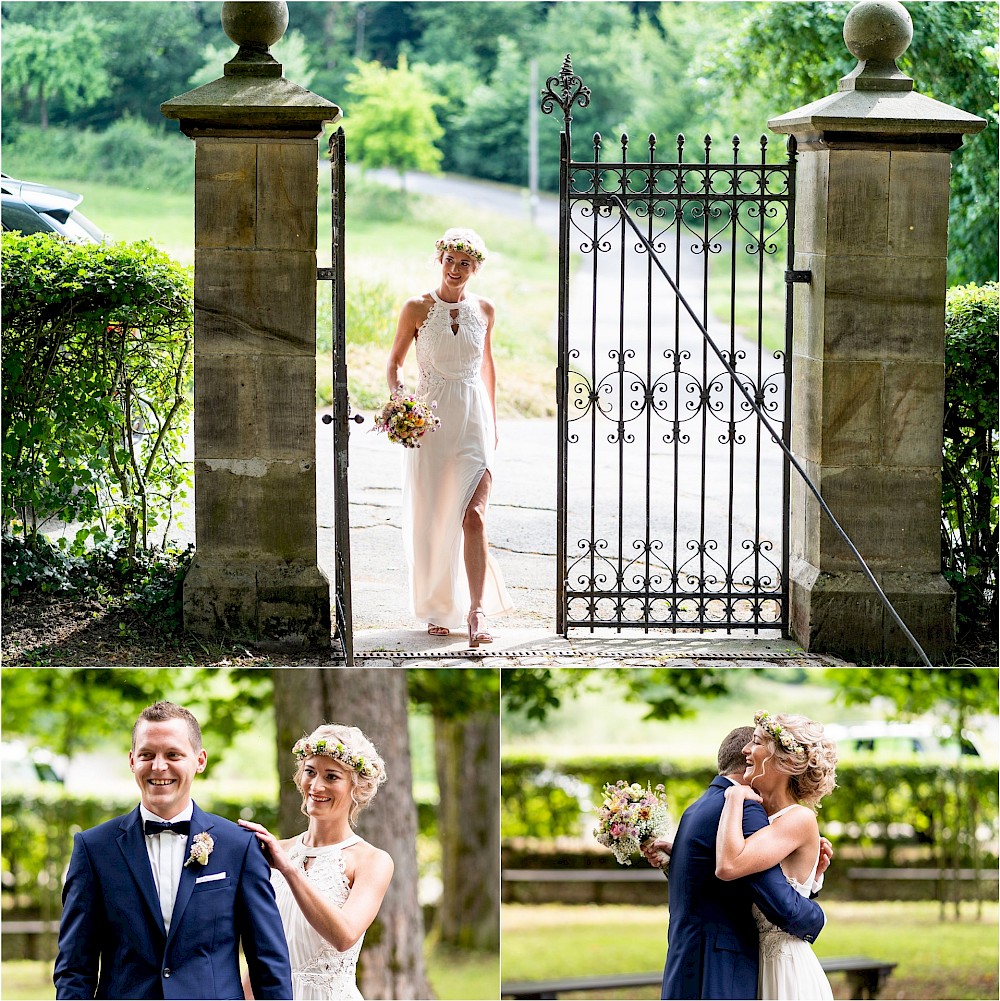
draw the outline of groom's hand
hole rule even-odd
[[[833,848],[831,843],[827,838],[820,836],[820,853],[816,876],[817,879],[822,876],[829,867],[833,858]]]

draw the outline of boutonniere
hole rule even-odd
[[[186,867],[196,863],[203,866],[207,863],[214,848],[214,839],[206,832],[202,832],[194,836],[191,847],[189,857],[183,866]]]

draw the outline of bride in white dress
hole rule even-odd
[[[820,837],[815,812],[821,799],[835,788],[836,745],[825,736],[822,725],[800,715],[774,715],[758,711],[754,721],[756,726],[753,738],[745,747],[747,785],[734,785],[728,789],[719,825],[716,848],[717,876],[725,881],[760,872],[778,863],[790,885],[803,896],[808,896],[815,881],[820,852]],[[754,907],[760,935],[759,998],[794,1001],[833,999],[829,982],[809,944],[775,927]],[[744,839],[742,827],[743,803],[749,798],[763,803],[770,825]]]
[[[420,373],[416,396],[435,404],[440,427],[420,440],[420,447],[404,450],[403,501],[403,537],[410,578],[411,608],[416,618],[427,623],[430,635],[441,636],[468,625],[470,647],[493,641],[485,619],[509,611],[511,606],[501,572],[489,552],[485,520],[492,481],[491,467],[496,443],[496,378],[491,342],[495,313],[493,302],[467,292],[466,285],[486,259],[486,247],[479,235],[468,229],[449,229],[435,245],[441,272],[439,288],[407,300],[403,307],[387,365],[387,381],[391,394],[403,386],[403,364],[413,344]]]
[[[370,740],[356,727],[326,723],[295,744],[292,751],[298,762],[294,780],[303,798],[302,811],[310,820],[306,832],[294,838],[279,841],[261,825],[241,820],[239,824],[254,832],[269,857],[275,893],[288,945],[294,1001],[334,1001],[342,999],[362,1000],[356,981],[356,966],[364,935],[377,914],[393,873],[393,861],[387,853],[369,844],[353,833],[352,824],[386,778],[384,764]]]

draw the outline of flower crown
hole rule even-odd
[[[374,766],[365,759],[363,755],[352,754],[340,741],[335,743],[322,739],[318,740],[312,745],[307,738],[302,738],[292,747],[292,754],[300,761],[315,755],[322,755],[329,756],[347,765],[366,778],[374,778],[376,774]]]
[[[485,254],[480,250],[466,240],[453,240],[439,239],[435,244],[436,250],[440,253],[449,250],[466,254],[481,263],[485,262]]]
[[[805,755],[806,749],[766,711],[761,710],[754,715],[754,723],[779,743],[787,752],[798,755]]]

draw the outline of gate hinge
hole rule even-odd
[[[796,270],[786,269],[784,273],[784,279],[786,283],[800,283],[811,284],[812,272],[809,270]]]
[[[317,270],[317,281],[334,281],[336,276],[335,268],[318,267]]]

